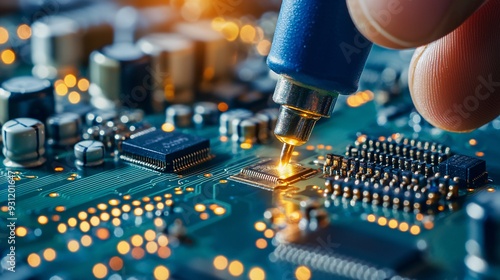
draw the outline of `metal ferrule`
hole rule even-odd
[[[308,141],[316,122],[322,117],[329,117],[333,109],[339,93],[334,92],[322,91],[306,87],[286,78],[281,77],[277,84],[275,92],[272,99],[281,106],[276,126],[274,133],[280,141],[291,145],[298,146],[302,145]]]

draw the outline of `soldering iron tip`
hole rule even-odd
[[[283,146],[280,157],[280,160],[279,165],[282,167],[286,166],[290,161],[294,148],[294,146],[286,143],[284,143]]]

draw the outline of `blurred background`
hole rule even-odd
[[[76,112],[83,116],[95,109],[114,109],[124,107],[142,109],[146,114],[163,112],[170,104],[190,104],[201,101],[209,101],[216,104],[220,113],[232,108],[251,108],[255,110],[275,106],[271,99],[276,83],[276,75],[269,70],[265,62],[270,49],[281,0],[145,0],[9,0],[0,3],[0,83],[17,76],[31,75],[38,79],[49,80],[53,86],[57,113],[69,111]],[[375,46],[371,54],[360,82],[360,91],[337,102],[336,111],[346,107],[359,107],[372,102],[377,108],[377,123],[383,126],[388,121],[404,116],[405,127],[409,113],[412,127],[418,133],[426,123],[414,110],[407,92],[407,67],[413,51],[392,51]]]

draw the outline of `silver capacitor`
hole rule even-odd
[[[224,79],[228,77],[231,74],[234,49],[230,42],[225,39],[222,34],[212,29],[210,21],[201,21],[194,23],[182,23],[175,26],[174,30],[180,34],[194,41],[196,45],[196,81],[201,81],[202,84]]]
[[[45,126],[39,120],[28,118],[18,118],[6,122],[2,127],[2,132],[4,144],[3,151],[4,157],[5,155],[4,165],[8,167],[19,167],[30,168],[42,165],[46,160],[44,156],[45,152],[44,143],[45,145]]]
[[[210,102],[197,102],[199,103],[195,103],[193,107],[194,109],[193,121],[197,127],[201,127],[209,125],[213,125],[216,124],[219,117],[219,111],[216,103]]]
[[[41,79],[31,76],[20,76],[9,79],[3,82],[0,87],[0,123],[4,123],[11,119],[24,117],[44,120],[55,113],[55,107],[54,90],[52,85],[49,80]]]
[[[231,138],[234,142],[245,143],[255,143],[265,141],[267,140],[267,132],[268,130],[267,121],[256,117],[251,117],[247,118],[237,118],[231,121],[232,130],[232,134]]]
[[[278,118],[279,110],[278,108],[269,108],[260,111],[256,113],[255,117],[260,119],[266,122],[267,126],[266,131],[261,132],[261,138],[259,138],[261,143],[264,143],[268,141],[273,138],[274,132],[273,132]]]
[[[47,126],[47,130],[49,138],[48,140],[48,144],[53,145],[63,146],[72,145],[79,141],[82,128],[81,118],[77,113],[66,112],[49,117],[46,122]]]
[[[77,143],[74,147],[74,154],[76,158],[75,165],[87,167],[97,166],[103,164],[105,155],[105,148],[103,143],[99,141],[91,140],[87,140]]]
[[[99,109],[112,109],[118,107],[139,108],[143,110],[147,113],[153,111],[153,106],[151,78],[151,58],[134,45],[127,43],[117,43],[92,52],[90,56],[90,80],[91,84],[89,90],[92,105]]]
[[[54,15],[44,17],[32,24],[31,50],[32,60],[34,66],[33,71],[33,75],[43,79],[47,78],[51,79],[55,78],[60,74],[64,74],[70,72],[74,72],[78,67],[82,59],[83,51],[83,36],[78,23],[73,19],[65,16]]]
[[[156,33],[145,36],[137,42],[138,47],[145,53],[152,57],[152,72],[155,95],[155,100],[158,104],[162,104],[166,101],[170,103],[188,103],[194,101],[195,71],[195,44],[189,39],[174,33]]]
[[[166,123],[172,124],[176,127],[190,127],[192,124],[193,112],[191,107],[187,105],[179,104],[175,104],[177,105],[172,105],[167,108],[166,111]]]
[[[221,114],[219,118],[219,132],[221,136],[226,136],[226,137],[230,136],[234,133],[233,132],[231,124],[234,119],[239,118],[248,118],[252,116],[254,114],[250,111],[245,109],[234,109],[228,111]]]

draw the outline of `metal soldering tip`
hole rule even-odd
[[[279,165],[283,167],[284,166],[285,166],[289,163],[294,149],[294,145],[293,145],[285,143],[284,142],[280,157],[280,160]]]

